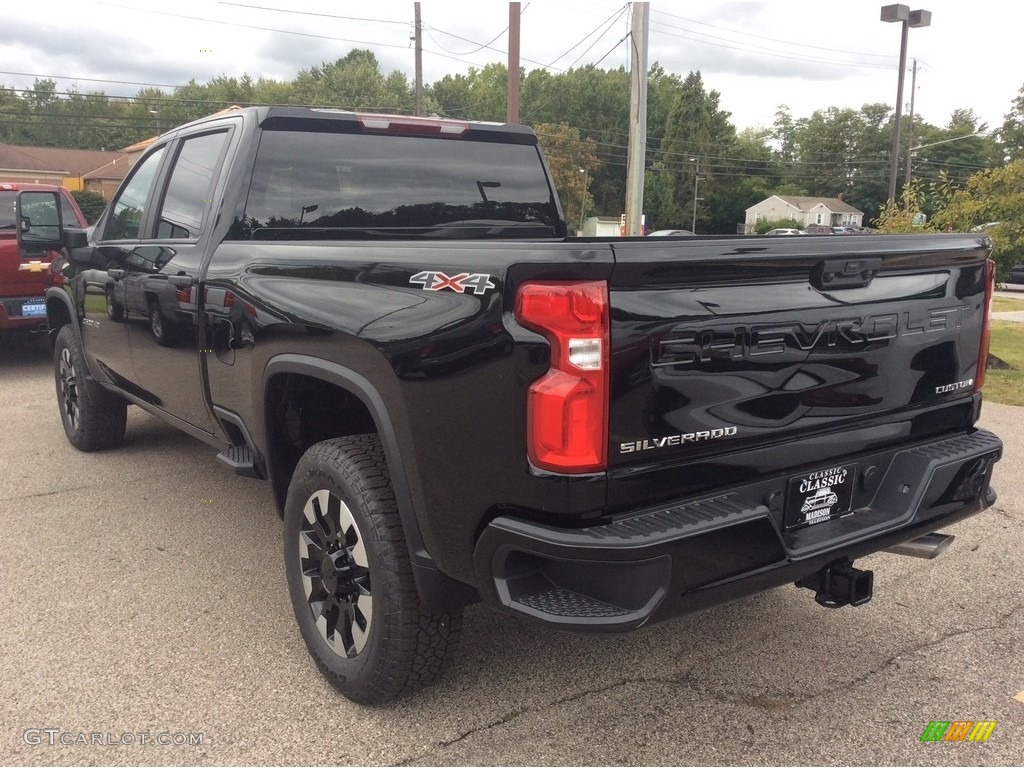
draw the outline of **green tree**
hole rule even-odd
[[[468,119],[470,113],[472,84],[470,78],[461,74],[446,75],[440,80],[425,87],[425,93],[436,103],[438,114],[444,117]]]
[[[31,108],[28,102],[20,97],[14,89],[0,88],[0,141],[12,144],[28,144],[24,137],[30,132],[33,123],[32,119]]]
[[[782,165],[769,146],[771,131],[763,129],[745,129],[737,137],[728,151],[728,157],[719,158],[717,162],[717,175],[713,182],[706,185],[705,197],[707,230],[715,233],[732,234],[743,231],[747,208],[777,192],[782,174]]]
[[[90,190],[78,190],[71,193],[90,226],[99,218],[106,206],[106,202],[102,195],[97,192]]]
[[[1024,85],[1012,103],[1011,111],[1005,115],[1004,122],[999,132],[999,138],[1004,158],[1009,161],[1024,160]]]
[[[369,49],[354,49],[336,62],[300,71],[294,81],[294,96],[300,103],[312,105],[326,105],[347,109],[362,111],[412,112],[414,107],[414,96],[405,76],[397,71],[386,77],[381,72],[375,55]]]
[[[718,231],[719,222],[715,223],[716,229],[710,229],[711,217],[708,203],[720,184],[719,176],[732,170],[728,162],[736,141],[735,127],[729,122],[729,113],[719,109],[720,94],[716,91],[706,91],[700,72],[690,72],[677,92],[667,119],[658,159],[664,164],[665,173],[671,174],[676,203],[680,210],[694,210],[694,196],[703,197],[704,201],[697,200],[697,229],[703,232]],[[735,231],[733,226],[727,232]]]
[[[991,237],[994,246],[993,255],[999,270],[999,279],[1003,278],[1014,264],[1024,262],[1024,160],[1017,160],[1003,167],[984,170],[971,176],[962,187],[948,186],[945,191],[947,197],[944,204],[932,218],[936,229],[967,232],[986,225],[983,231]]]
[[[918,180],[913,180],[904,186],[899,200],[886,201],[880,208],[878,217],[874,220],[874,225],[880,233],[893,234],[902,234],[934,230],[934,223],[927,221],[923,223],[918,223],[918,214],[922,212],[926,195],[925,185]]]
[[[552,124],[541,123],[534,126],[549,166],[570,232],[576,231],[587,213],[594,208],[593,198],[589,195],[589,186],[601,166],[596,154],[596,144],[593,140],[581,138],[579,130],[564,123]],[[585,197],[587,206],[581,210]]]

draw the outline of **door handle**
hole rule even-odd
[[[107,270],[107,275],[115,280],[119,280],[124,278],[126,274],[124,269],[115,268],[111,268]]]
[[[809,282],[817,289],[827,291],[855,288],[860,288],[868,286],[879,272],[883,262],[882,258],[878,257],[856,258],[847,256],[838,259],[826,260],[820,262],[812,269]]]

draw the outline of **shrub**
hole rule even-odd
[[[103,211],[106,205],[106,201],[103,196],[96,192],[91,190],[81,190],[71,192],[79,207],[90,225],[94,223]]]
[[[761,220],[756,223],[755,228],[756,234],[762,235],[774,229],[780,228],[797,229],[802,229],[805,225],[796,219],[791,218],[786,219],[772,220]]]

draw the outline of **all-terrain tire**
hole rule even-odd
[[[60,330],[56,338],[54,349],[54,367],[56,390],[62,424],[69,442],[78,449],[87,452],[111,448],[121,443],[126,430],[127,402],[105,389],[91,377],[85,362],[80,340],[71,325],[65,325]]]
[[[302,637],[323,675],[345,696],[358,703],[379,704],[433,681],[456,648],[461,628],[462,612],[430,613],[421,604],[413,579],[409,555],[381,443],[375,434],[325,440],[310,447],[301,458],[292,477],[285,508],[284,555],[290,595]]]

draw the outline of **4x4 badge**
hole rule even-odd
[[[449,276],[444,273],[436,271],[422,271],[409,278],[410,284],[422,285],[425,290],[438,291],[448,289],[460,294],[469,291],[477,295],[482,295],[488,290],[496,287],[489,274],[479,273],[461,273],[454,276]]]

